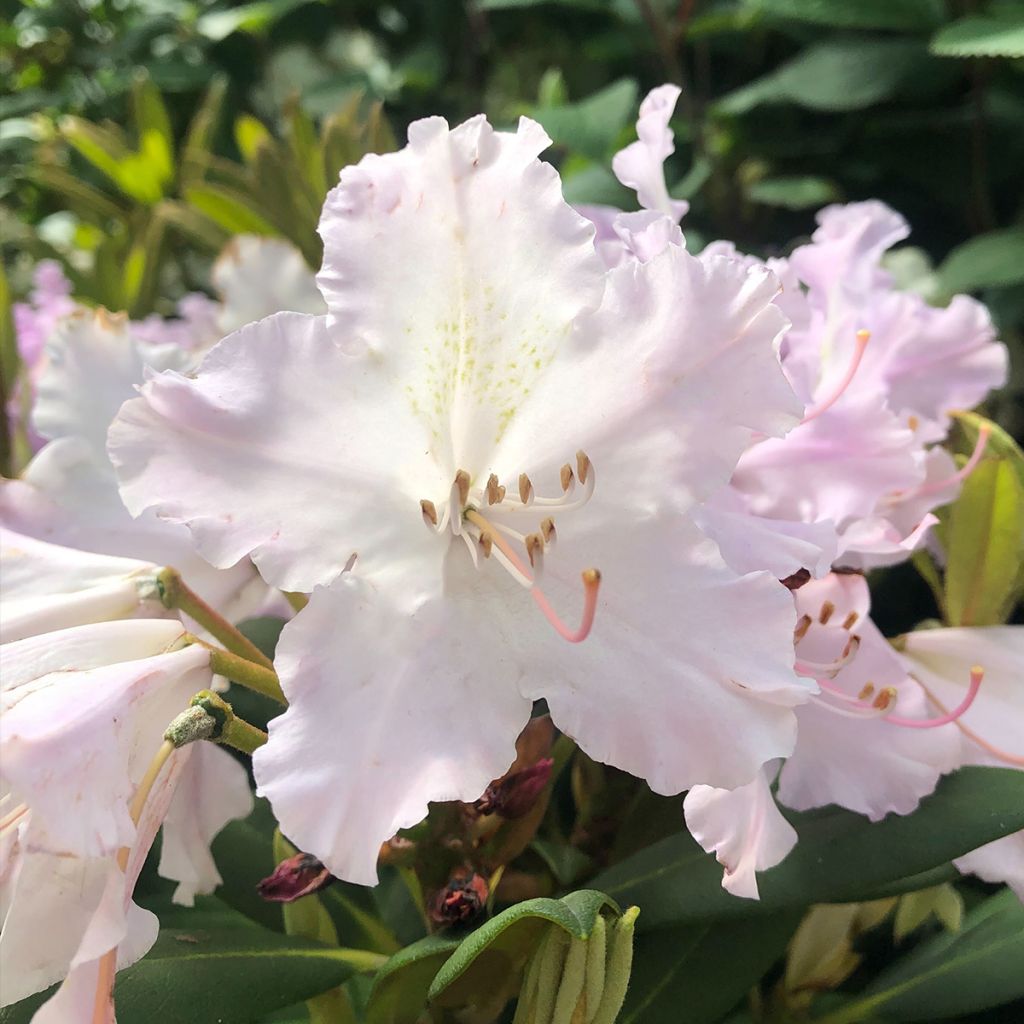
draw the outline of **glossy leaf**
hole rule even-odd
[[[764,205],[796,210],[822,206],[839,199],[838,191],[834,183],[826,179],[814,176],[795,176],[789,177],[767,178],[750,184],[746,189],[746,195],[750,201]]]
[[[1024,281],[1024,228],[1006,228],[979,235],[953,249],[937,271],[940,287],[948,295],[980,289],[1014,284]]]
[[[636,83],[630,79],[622,79],[579,102],[557,107],[535,109],[532,116],[544,127],[555,143],[597,159],[605,159],[616,149],[620,132],[635,118],[638,92]]]
[[[832,0],[746,0],[747,6],[765,15],[839,28],[910,30],[932,28],[942,23],[944,12],[941,0]]]
[[[944,27],[935,34],[930,43],[931,52],[940,56],[964,58],[969,57],[993,57],[1016,58],[1024,57],[1024,11],[1006,9],[991,15],[973,15],[962,18]]]
[[[759,875],[760,901],[745,900],[730,895],[721,888],[721,867],[685,833],[662,841],[597,876],[591,883],[622,904],[640,905],[639,929],[643,931],[701,919],[754,916],[817,902],[851,902],[880,895],[879,891],[905,878],[929,871],[990,841],[1024,828],[1024,774],[1013,769],[968,767],[942,779],[934,794],[924,799],[912,816],[891,815],[876,824],[859,815],[833,807],[789,816],[801,837],[794,850],[779,866]]]
[[[431,935],[396,953],[381,969],[375,979],[367,1010],[367,1024],[415,1024],[419,1019],[426,1004],[428,990],[438,971],[459,945],[459,939],[440,935]]]

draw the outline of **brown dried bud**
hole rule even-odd
[[[484,878],[475,872],[467,870],[462,870],[455,873],[444,888],[437,892],[430,904],[430,917],[439,924],[456,924],[467,923],[477,916],[485,906],[489,893],[488,885]]]
[[[300,852],[278,864],[273,873],[259,882],[256,888],[263,899],[274,902],[289,903],[309,894],[317,892],[329,886],[335,879],[324,865],[313,855]]]
[[[782,585],[793,591],[797,590],[809,581],[811,577],[810,571],[805,568],[801,568],[796,572],[781,580]]]
[[[496,814],[506,819],[515,819],[528,814],[549,781],[554,763],[551,758],[545,758],[522,770],[510,773],[489,784],[482,797],[473,803],[473,808],[479,815]]]

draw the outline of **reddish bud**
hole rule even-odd
[[[490,784],[481,798],[474,802],[473,807],[479,815],[496,814],[506,819],[515,819],[523,816],[531,810],[550,779],[554,761],[550,758],[544,758],[527,768],[506,775]]]
[[[272,902],[290,903],[302,897],[322,890],[333,882],[334,878],[323,864],[314,856],[304,853],[298,853],[278,864],[273,873],[259,882],[257,888],[261,897]]]
[[[808,582],[811,578],[811,574],[809,570],[805,568],[801,568],[796,572],[781,580],[782,585],[793,591],[798,589]]]
[[[445,887],[438,892],[430,903],[430,914],[433,920],[440,924],[456,924],[465,923],[476,917],[485,906],[489,893],[488,885],[482,876],[472,871],[460,871],[453,875]]]

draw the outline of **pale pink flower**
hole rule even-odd
[[[0,650],[3,666],[0,727],[0,905],[3,915],[0,952],[3,1006],[67,979],[35,1021],[74,1021],[91,1019],[101,962],[115,948],[120,967],[142,956],[156,938],[156,918],[131,904],[131,890],[156,831],[166,819],[167,841],[179,854],[160,864],[187,900],[195,890],[209,891],[218,879],[195,839],[209,840],[232,816],[248,813],[250,799],[244,770],[223,751],[204,751],[193,766],[193,747],[173,751],[135,825],[127,808],[163,741],[164,728],[185,708],[194,693],[210,686],[209,652],[201,646],[183,646],[184,628],[175,620],[130,620],[78,626],[5,644]],[[200,767],[204,773],[202,809],[189,806],[198,788],[193,781],[183,793],[185,805],[172,812],[176,787]]]
[[[110,445],[128,508],[189,525],[200,551],[217,566],[249,554],[272,586],[314,593],[282,635],[276,664],[291,705],[254,759],[257,777],[289,837],[345,878],[372,883],[379,843],[424,816],[428,800],[473,800],[507,768],[534,699],[545,696],[555,720],[593,756],[642,776],[659,792],[677,792],[693,783],[739,786],[792,746],[794,706],[814,687],[792,674],[792,601],[768,573],[737,577],[684,513],[727,479],[753,432],[779,433],[793,422],[794,406],[774,355],[782,318],[772,305],[775,278],[723,259],[700,262],[669,241],[655,257],[604,273],[587,224],[562,201],[557,174],[536,157],[550,140],[527,119],[515,134],[497,133],[480,117],[452,130],[436,117],[413,124],[406,149],[346,168],[323,213],[325,319],[283,313],[242,329],[216,346],[193,378],[169,372],[152,377],[111,428]],[[567,627],[553,610],[580,608],[578,573],[592,564],[605,576],[585,572],[582,625]]]

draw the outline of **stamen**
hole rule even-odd
[[[849,640],[844,649],[840,658],[828,663],[812,661],[808,661],[797,659],[795,666],[797,672],[802,675],[818,677],[818,676],[835,677],[841,669],[851,662],[859,649],[860,641],[859,636],[853,635]]]
[[[835,610],[835,606],[831,601],[827,601],[822,604],[819,616],[819,623],[826,626]]]
[[[541,535],[537,533],[531,533],[526,537],[525,544],[526,549],[529,560],[532,567],[537,568],[539,563],[542,562],[544,545]]]
[[[461,469],[456,472],[454,483],[455,488],[457,489],[460,509],[464,507],[468,501],[471,478],[467,471]]]
[[[862,689],[858,695],[858,700],[862,701],[866,701],[873,695],[875,688],[873,683],[868,682]]]
[[[805,614],[800,618],[794,631],[794,639],[797,643],[805,637],[813,621],[809,615]]]
[[[886,714],[885,709],[875,709],[870,706],[859,704],[842,695],[845,699],[844,706],[830,702],[821,695],[811,695],[811,701],[830,712],[841,716],[863,720],[884,718]],[[840,696],[835,691],[827,689],[826,692],[834,696]],[[818,680],[820,686],[822,680]]]
[[[890,686],[882,689],[877,695],[872,702],[872,707],[881,710],[889,709],[896,701],[898,696],[898,692],[895,687]]]
[[[527,474],[521,473],[519,479],[519,493],[521,502],[525,506],[531,504],[533,495],[533,486]]]
[[[956,722],[971,707],[979,691],[984,675],[984,670],[979,666],[973,666],[970,671],[970,682],[967,694],[961,703],[951,711],[946,711],[941,717],[929,719],[912,719],[895,716],[889,716],[885,719],[892,724],[909,728],[934,728]]]
[[[27,804],[21,803],[1,818],[0,819],[0,833],[19,820],[29,809]]]
[[[870,339],[870,332],[866,330],[858,330],[856,334],[855,348],[853,356],[845,374],[833,391],[822,401],[804,416],[801,425],[811,422],[830,408],[837,402],[847,389],[854,378],[861,363],[868,343]]]
[[[486,492],[488,504],[492,505],[500,503],[503,499],[507,489],[499,484],[497,476],[492,473],[489,478],[486,487]]]
[[[842,623],[842,629],[849,631],[855,625],[859,618],[859,614],[855,611],[849,613]]]
[[[977,440],[974,450],[964,466],[946,479],[923,484],[917,488],[902,492],[896,492],[895,497],[901,498],[910,497],[916,498],[936,494],[965,481],[977,467],[985,452],[991,433],[991,427],[986,423],[980,426]]]
[[[581,449],[576,453],[577,469],[577,475],[580,483],[585,484],[589,475],[591,467],[591,463],[589,458]]]
[[[547,517],[540,523],[540,530],[545,544],[550,544],[554,541],[556,534],[554,521],[551,517]]]
[[[560,481],[563,492],[567,492],[574,486],[574,474],[571,466],[567,463],[560,469]]]
[[[480,548],[485,558],[489,558],[492,552],[493,542],[492,536],[489,532],[481,531],[479,539]]]
[[[536,577],[532,577],[526,567],[509,545],[490,522],[476,510],[471,508],[464,513],[467,520],[490,535],[493,546],[493,553],[515,578],[529,587],[531,596],[542,612],[561,637],[570,643],[578,643],[586,639],[592,628],[596,612],[601,576],[597,569],[586,569],[582,575],[584,590],[584,606],[580,626],[575,630],[570,630],[556,613],[545,595],[536,584]],[[534,559],[539,562],[538,556],[543,550],[543,542],[539,535],[531,534],[527,539],[527,550],[530,550],[530,537],[536,538],[539,546],[534,545]]]
[[[423,499],[420,503],[424,521],[436,528],[438,524],[438,517],[436,507],[434,503],[427,499]]]

